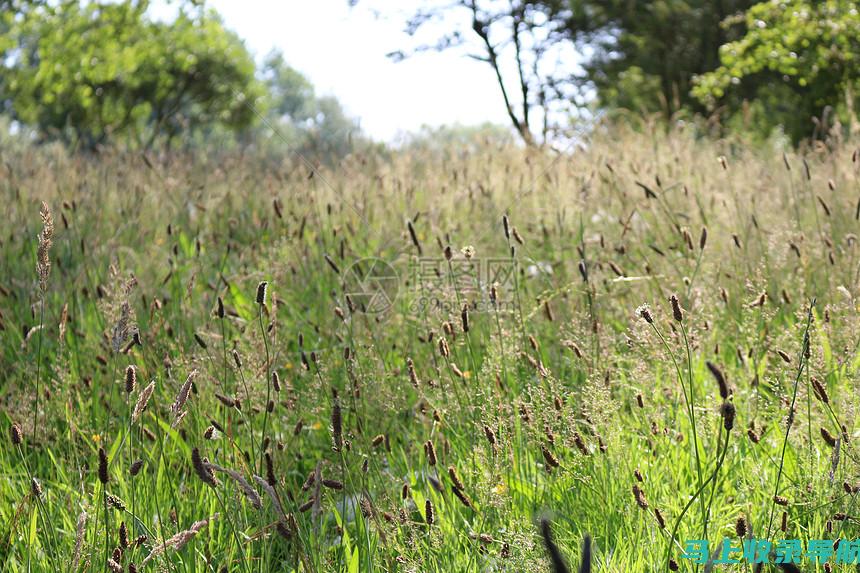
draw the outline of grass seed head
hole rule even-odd
[[[543,518],[540,522],[541,535],[546,549],[549,554],[552,565],[552,569],[553,573],[569,573],[569,569],[561,552],[555,542],[553,536],[549,519]],[[590,562],[588,566],[590,570]]]
[[[654,320],[650,309],[647,304],[639,305],[636,310],[636,314],[639,316],[649,324],[653,324]]]
[[[428,462],[429,466],[434,466],[438,463],[435,446],[432,440],[427,440],[424,445],[425,452]]]
[[[723,425],[727,432],[733,429],[736,412],[736,408],[731,400],[725,400],[722,404],[720,410],[721,417],[723,418]]]
[[[108,484],[109,482],[108,460],[107,455],[103,447],[100,447],[98,451],[98,456],[99,460],[98,467],[98,477],[100,482],[104,485]]]
[[[256,291],[256,296],[255,301],[257,305],[261,306],[265,306],[266,302],[268,286],[268,281],[261,281],[258,285]]]
[[[36,477],[31,477],[31,492],[37,499],[41,499],[43,492],[42,486],[40,482]]]
[[[825,386],[815,377],[811,377],[811,382],[813,390],[814,396],[820,401],[825,404],[829,404],[830,400]]]
[[[497,444],[497,439],[495,431],[489,425],[485,424],[483,427],[486,439],[494,448]]]
[[[119,537],[120,547],[124,550],[129,548],[130,544],[129,536],[127,527],[125,521],[122,521],[119,530]]]
[[[195,447],[192,451],[192,465],[199,479],[209,486],[214,487],[217,485],[214,475],[212,471],[201,455],[199,449]]]
[[[465,493],[462,489],[455,487],[451,489],[453,493],[464,506],[468,508],[474,508],[471,500]]]
[[[343,447],[342,413],[340,404],[336,399],[332,407],[331,418],[331,428],[333,447],[334,452],[340,452]]]
[[[736,535],[740,538],[745,538],[747,533],[747,525],[746,520],[744,516],[739,516],[736,521],[735,525],[735,529]]]
[[[637,483],[632,486],[632,491],[636,502],[639,507],[646,510],[649,506],[643,490],[639,486]]]
[[[321,483],[325,487],[334,490],[341,490],[344,488],[344,484],[338,480],[330,479],[323,479]]]
[[[137,476],[142,468],[144,464],[143,459],[139,459],[134,461],[131,465],[129,469],[129,474],[133,477]]]
[[[560,466],[560,463],[557,457],[545,446],[541,446],[541,450],[545,461],[548,468],[556,468]]]
[[[582,437],[576,430],[573,434],[574,443],[583,455],[589,455],[590,453]]]
[[[19,446],[22,442],[22,436],[23,436],[21,428],[17,423],[13,423],[10,427],[10,437],[11,443],[15,446]]]
[[[126,369],[125,374],[125,389],[128,394],[133,393],[136,387],[137,379],[136,369],[133,365],[129,365]]]
[[[715,364],[707,360],[706,365],[711,373],[718,385],[720,396],[724,401],[729,398],[730,390],[726,378],[721,368]]]
[[[460,490],[464,490],[465,488],[462,481],[457,473],[456,468],[452,465],[448,467],[448,474],[455,488]]]
[[[430,499],[425,500],[425,519],[428,526],[432,526],[435,522],[435,518],[434,507]]]
[[[683,313],[677,296],[673,294],[670,298],[670,303],[672,308],[673,314],[673,318],[679,323],[683,321]]]
[[[828,446],[832,447],[836,447],[836,438],[831,434],[827,428],[821,426],[820,431],[822,438]]]
[[[51,266],[49,252],[52,245],[52,241],[54,232],[54,224],[50,209],[46,202],[41,202],[40,214],[43,224],[43,228],[38,238],[39,241],[37,255],[37,273],[39,278],[40,292],[45,293],[47,289],[47,282]]]

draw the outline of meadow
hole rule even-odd
[[[757,539],[829,540],[820,558],[760,570],[840,571],[859,529],[858,406],[860,160],[855,143],[833,139],[793,151],[701,137],[688,128],[600,129],[564,154],[490,142],[440,148],[354,153],[335,165],[247,153],[140,154],[107,150],[98,155],[73,154],[58,147],[12,147],[2,150],[0,284],[0,571],[168,571],[173,573],[279,571],[754,571],[751,563],[719,564],[723,538],[734,548]],[[702,565],[683,557],[689,539],[712,542]]]

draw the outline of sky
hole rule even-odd
[[[350,8],[348,0],[208,0],[207,4],[221,14],[227,27],[238,33],[258,62],[273,49],[281,49],[287,63],[307,76],[315,86],[318,95],[334,95],[350,115],[359,119],[362,130],[378,140],[391,141],[404,131],[415,131],[423,125],[436,126],[456,123],[472,125],[488,122],[510,125],[493,70],[486,64],[467,57],[467,53],[480,53],[477,49],[456,48],[449,51],[421,53],[397,64],[385,56],[390,52],[414,46],[421,42],[403,32],[405,20],[418,9],[437,4],[439,0],[359,0],[356,6]],[[441,30],[463,22],[450,19],[440,25],[431,24],[423,33],[426,40],[436,39]]]

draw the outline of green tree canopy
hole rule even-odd
[[[721,25],[728,16],[740,13],[755,3],[750,0],[649,0],[631,2],[627,0],[568,0],[560,2],[550,0],[549,4],[556,16],[565,20],[568,33],[586,57],[584,82],[596,89],[599,105],[605,109],[621,108],[649,112],[663,112],[668,118],[680,110],[700,111],[703,106],[690,94],[693,76],[715,69],[719,64],[719,47],[740,35],[739,27]]]
[[[330,96],[317,96],[313,85],[305,75],[288,65],[282,54],[274,50],[264,60],[261,72],[261,78],[265,85],[268,103],[267,108],[268,119],[276,127],[289,144],[304,151],[311,151],[336,156],[341,156],[347,153],[353,144],[353,137],[360,135],[360,128],[355,120],[349,117],[337,99]]]
[[[692,93],[712,109],[722,104],[736,109],[741,99],[754,102],[753,126],[765,131],[778,124],[795,140],[813,133],[818,125],[811,119],[825,116],[827,110],[834,110],[835,116],[850,122],[855,121],[854,110],[857,84],[860,79],[860,13],[856,2],[844,0],[813,1],[805,0],[773,0],[758,4],[747,11],[744,18],[748,32],[739,40],[725,44],[720,50],[720,67],[698,78]]]
[[[52,5],[37,5],[9,21],[4,45],[2,99],[15,120],[38,129],[44,136],[56,136],[91,148],[114,137],[149,146],[159,135],[171,139],[183,131],[221,126],[239,131],[254,122],[254,111],[245,103],[262,97],[262,87],[255,77],[255,64],[238,36],[226,30],[215,12],[181,10],[177,18],[169,22],[153,21],[147,17],[148,2],[127,0],[119,2],[95,1],[82,3],[74,0]]]

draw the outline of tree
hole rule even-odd
[[[3,76],[2,99],[15,120],[35,128],[45,137],[55,136],[91,149],[113,139],[150,147],[161,136],[170,141],[181,133],[221,126],[233,131],[244,129],[254,121],[254,111],[246,104],[262,97],[262,88],[255,78],[255,64],[237,35],[227,31],[214,11],[182,11],[173,22],[154,22],[146,17],[148,2],[127,0],[119,2],[66,0],[57,4],[43,4],[22,12],[19,18],[12,20],[2,55]]]
[[[559,50],[565,40],[564,22],[556,12],[557,7],[546,3],[517,0],[457,0],[450,4],[420,10],[407,22],[406,31],[412,37],[430,22],[445,19],[463,21],[466,25],[446,33],[429,44],[422,44],[408,51],[398,50],[388,54],[392,59],[399,61],[414,54],[431,50],[439,51],[466,45],[473,49],[469,56],[490,66],[494,73],[505,108],[512,125],[523,141],[529,145],[545,142],[552,134],[564,129],[563,119],[568,118],[572,103],[579,95],[573,92],[572,71],[558,66]]]
[[[826,127],[814,122],[814,118],[828,116],[827,111],[834,110],[832,116],[854,123],[857,85],[860,80],[860,15],[856,1],[830,0],[818,2],[806,0],[766,1],[751,8],[744,16],[747,32],[741,39],[724,45],[720,50],[720,67],[698,78],[693,93],[712,110],[723,104],[737,109],[742,100],[754,100],[753,121],[758,130],[766,134],[779,124],[796,141]]]
[[[598,105],[604,109],[627,109],[646,112],[660,112],[668,119],[680,111],[693,112],[704,111],[704,106],[690,94],[694,76],[716,69],[719,64],[719,46],[740,36],[743,31],[738,21],[732,19],[733,25],[722,25],[728,17],[742,12],[755,3],[751,0],[646,0],[632,2],[628,0],[566,0],[554,10],[564,21],[564,30],[581,52],[590,54],[583,65],[585,72],[581,77],[584,89],[590,88],[596,92]]]
[[[753,4],[753,0],[551,0],[532,2],[523,0],[457,0],[449,5],[418,11],[405,28],[410,35],[434,21],[456,19],[456,12],[471,16],[471,30],[455,29],[415,51],[448,49],[472,41],[482,52],[472,56],[492,66],[512,125],[528,144],[552,131],[551,118],[566,117],[586,108],[596,108],[603,113],[625,108],[645,112],[659,112],[669,119],[680,111],[697,112],[706,110],[701,102],[690,94],[694,76],[716,69],[719,64],[719,47],[742,34],[741,25],[720,26],[727,17],[741,12]],[[578,67],[569,56],[561,67],[547,65],[561,53],[578,54]],[[544,125],[536,129],[533,119],[537,113]],[[398,50],[391,55],[400,59],[408,54]]]
[[[265,58],[260,75],[267,92],[267,107],[269,120],[290,146],[297,150],[313,152],[320,154],[341,157],[350,151],[355,136],[361,136],[361,131],[356,121],[348,116],[337,99],[330,96],[317,97],[312,83],[300,72],[289,66],[280,52],[274,51]]]

